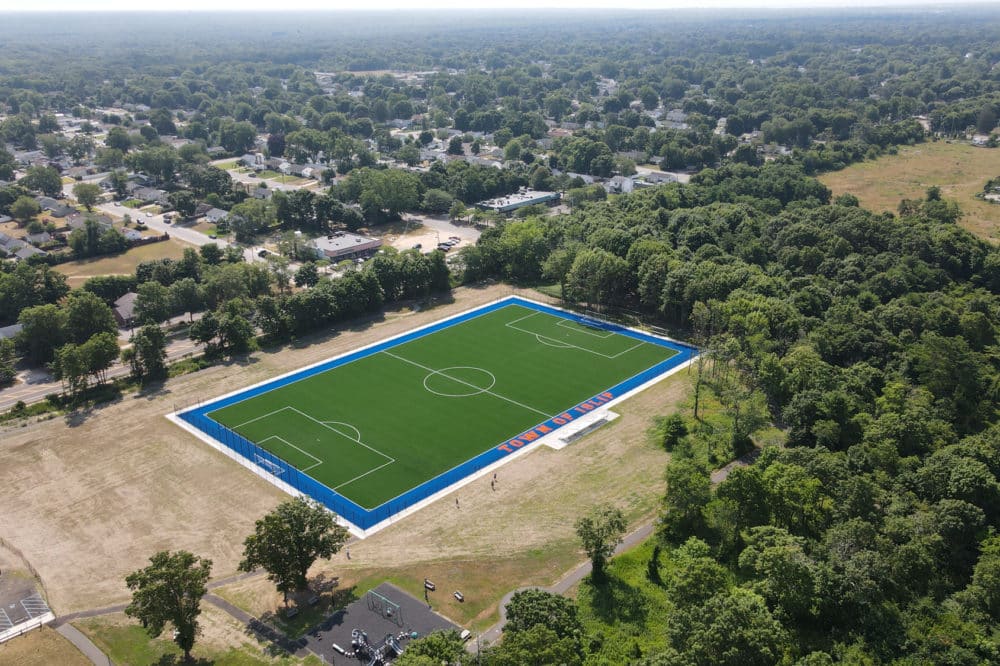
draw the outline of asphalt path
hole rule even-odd
[[[20,401],[30,404],[44,400],[47,395],[62,392],[63,387],[60,381],[54,379],[49,372],[34,370],[23,374],[18,378],[25,380],[0,391],[0,412],[7,411]],[[167,359],[168,363],[176,361],[187,356],[201,354],[204,346],[187,338],[182,338],[167,342]],[[130,371],[130,367],[118,361],[107,371],[108,379],[126,376]]]

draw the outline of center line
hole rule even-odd
[[[451,376],[444,372],[439,371],[384,350],[380,352],[396,359],[410,364],[432,373],[438,374],[464,385],[477,390],[481,390],[481,387]],[[542,415],[549,419],[552,415],[496,393],[488,390],[482,392]]]

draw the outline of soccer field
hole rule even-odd
[[[691,358],[692,349],[660,338],[586,319],[514,297],[272,381],[181,414],[181,418],[296,489],[312,495],[362,529],[445,488]]]

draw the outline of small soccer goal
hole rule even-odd
[[[285,470],[281,466],[259,454],[254,454],[256,464],[275,476],[281,476]]]
[[[386,597],[374,591],[369,591],[366,595],[366,600],[369,610],[374,612],[402,627],[404,623],[400,606]]]

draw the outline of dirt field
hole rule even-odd
[[[1000,175],[1000,150],[974,147],[966,143],[950,143],[938,141],[900,149],[898,155],[882,157],[875,161],[858,163],[838,172],[823,175],[819,179],[837,195],[846,192],[856,195],[864,207],[879,212],[887,210],[895,212],[902,198],[922,198],[927,188],[936,184],[941,188],[944,197],[956,200],[964,213],[960,225],[982,238],[994,243],[1000,242],[1000,205],[991,204],[974,197],[989,179]]]
[[[4,538],[21,550],[42,576],[54,611],[64,613],[119,602],[128,598],[123,578],[159,549],[186,549],[213,559],[216,579],[234,572],[252,522],[285,497],[281,492],[162,418],[176,405],[205,399],[504,296],[510,288],[457,289],[452,303],[415,313],[407,309],[388,313],[378,324],[357,323],[351,330],[270,354],[256,354],[249,363],[217,367],[171,380],[159,394],[128,397],[97,412],[0,431],[0,502],[4,508]],[[521,582],[549,583],[580,557],[573,536],[573,520],[593,504],[607,499],[621,506],[633,520],[654,514],[662,491],[662,472],[668,456],[645,441],[651,415],[662,414],[685,395],[688,376],[683,372],[619,406],[622,418],[558,453],[542,448],[502,468],[495,493],[485,478],[456,492],[461,509],[449,498],[404,519],[369,539],[352,545],[350,563],[343,554],[320,570],[360,578],[383,573],[420,581],[431,566],[443,587],[481,584],[497,572],[494,588]],[[248,606],[270,602],[269,585],[262,578],[241,590]],[[489,614],[492,590],[482,590],[481,608],[456,609],[459,618]]]
[[[77,666],[90,666],[91,662],[67,640],[50,627],[44,627],[1,644],[0,645],[0,662],[6,666],[38,666],[42,665]]]
[[[67,276],[69,285],[75,288],[81,286],[88,278],[100,275],[123,274],[132,274],[138,264],[144,261],[163,258],[180,259],[183,255],[183,250],[190,245],[171,239],[163,242],[149,244],[133,248],[120,255],[75,261],[57,265],[54,269]]]

